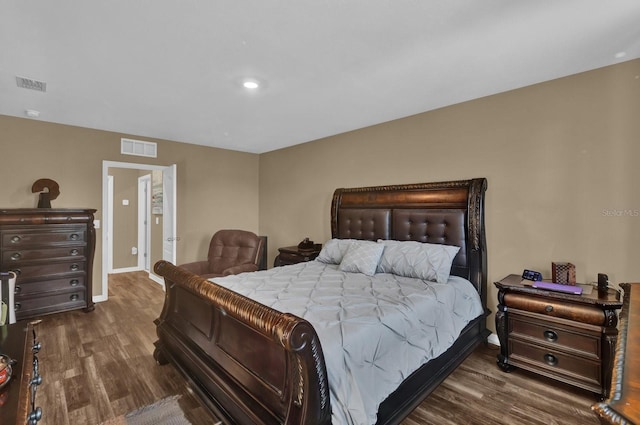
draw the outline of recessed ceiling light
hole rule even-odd
[[[28,109],[24,111],[26,115],[31,118],[38,118],[40,114],[40,112],[36,110]]]
[[[616,59],[620,59],[625,57],[626,56],[626,52],[625,51],[621,51],[619,52],[618,52],[614,55]]]
[[[244,88],[252,90],[259,88],[259,83],[255,80],[244,80],[242,84]]]

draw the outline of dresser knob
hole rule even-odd
[[[553,355],[548,353],[544,355],[544,359],[547,364],[551,366],[556,366],[558,362],[557,358]]]
[[[16,285],[14,290],[14,294],[20,294],[22,290],[21,286],[20,285]]]
[[[28,418],[28,425],[36,425],[38,421],[40,421],[42,417],[42,410],[39,406],[29,413]]]
[[[21,307],[21,303],[19,302],[15,302],[14,305],[14,309],[15,311],[19,311]]]
[[[21,237],[19,236],[13,236],[10,240],[11,243],[17,243],[21,241]]]
[[[70,235],[70,239],[75,241],[76,240],[80,239],[79,238],[79,235],[74,233]]]
[[[80,297],[76,294],[72,294],[70,297],[70,300],[73,301],[77,301],[79,298]]]
[[[543,333],[545,339],[551,342],[553,342],[557,341],[558,337],[557,333],[551,330],[547,330]]]
[[[20,276],[22,272],[21,269],[14,269],[10,270],[10,271],[15,273],[17,275],[15,276]]]
[[[21,258],[21,254],[18,252],[14,253],[13,253],[10,258],[15,261],[20,259]]]
[[[553,307],[552,305],[548,305],[545,307],[545,311],[548,312],[552,312],[554,308]]]
[[[79,269],[79,265],[74,263],[70,266],[70,270],[74,271],[78,271]]]
[[[78,255],[79,252],[78,249],[73,249],[70,251],[70,255],[74,256]]]
[[[79,280],[77,279],[73,279],[69,281],[70,285],[70,286],[74,287],[78,285],[79,284]]]

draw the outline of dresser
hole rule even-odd
[[[510,275],[495,283],[498,290],[498,310],[496,314],[496,331],[502,347],[496,363],[507,372],[514,366],[591,391],[605,399],[609,392],[614,354],[617,337],[617,311],[622,305],[619,293],[610,288],[606,295],[599,295],[596,289],[582,295],[576,295],[533,288],[518,275]]]
[[[4,209],[0,210],[0,271],[12,271],[17,274],[14,302],[16,317],[18,321],[47,314],[77,309],[94,310],[92,298],[92,278],[93,260],[95,248],[94,209]]]

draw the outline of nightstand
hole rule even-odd
[[[588,286],[581,296],[532,288],[529,281],[523,281],[520,275],[510,275],[493,284],[498,288],[498,310],[495,317],[497,334],[501,345],[497,363],[505,371],[518,367],[595,393],[605,399],[609,392],[617,334],[617,311],[622,305],[619,293],[610,288],[606,296],[599,296],[597,289]]]
[[[313,248],[308,250],[302,250],[295,246],[283,247],[278,249],[279,253],[274,260],[274,267],[295,264],[314,260],[319,254],[323,244],[315,244]]]

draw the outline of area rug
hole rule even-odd
[[[178,402],[179,396],[172,396],[160,400],[152,404],[133,411],[121,416],[114,418],[102,423],[101,425],[188,425],[192,424],[186,418]]]

